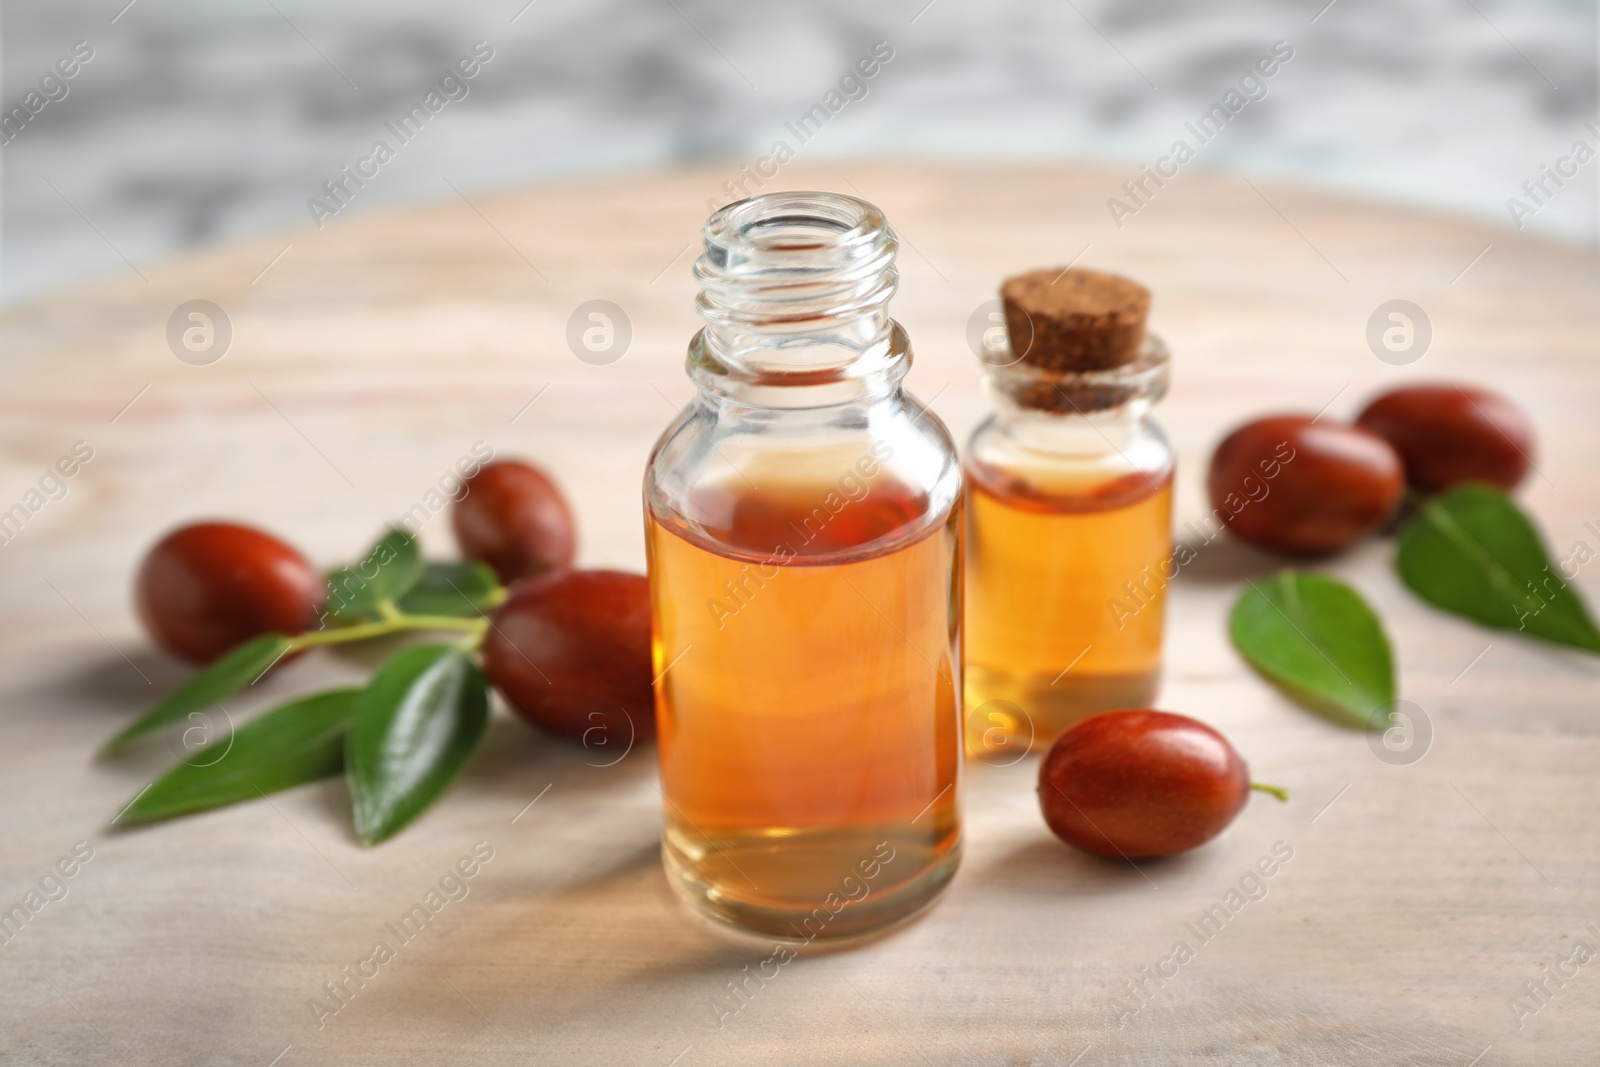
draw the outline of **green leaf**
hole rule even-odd
[[[403,529],[389,529],[359,563],[332,571],[327,577],[327,611],[340,618],[359,618],[374,613],[382,603],[396,601],[414,586],[422,576],[424,567],[419,548],[414,538]]]
[[[1234,605],[1230,620],[1230,635],[1237,648],[1253,666],[1297,701],[1345,725],[1366,729],[1382,728],[1396,695],[1392,651],[1377,616],[1354,589],[1327,576],[1288,569],[1262,582],[1252,582]]]
[[[493,571],[485,565],[475,560],[456,563],[427,563],[419,580],[396,604],[406,614],[472,617],[485,613],[502,599],[504,591]]]
[[[344,740],[360,689],[341,689],[317,694],[286,703],[250,721],[232,734],[221,757],[203,764],[180,763],[141,793],[120,817],[138,821],[150,821],[231,804],[336,774],[342,769]]]
[[[484,732],[488,708],[486,682],[481,670],[463,650],[445,645],[423,645],[403,651],[384,664],[358,696],[354,723],[346,740],[346,769],[351,788],[355,829],[362,842],[371,845],[388,838],[409,823],[446,789],[463,767]]]
[[[1495,628],[1519,631],[1539,639],[1600,653],[1600,633],[1581,600],[1550,561],[1536,527],[1506,494],[1485,485],[1464,485],[1425,503],[1417,517],[1400,536],[1396,564],[1401,578],[1417,595],[1438,607]]]
[[[132,740],[186,717],[192,712],[205,709],[254,681],[289,650],[291,641],[288,636],[273,633],[260,636],[238,646],[205,668],[186,684],[108,742],[101,752],[109,752],[122,747]]]

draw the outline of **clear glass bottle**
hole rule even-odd
[[[664,433],[648,462],[645,491],[666,867],[672,884],[701,915],[765,937],[795,940],[858,938],[907,919],[935,900],[953,875],[960,855],[961,471],[954,444],[942,423],[901,389],[912,358],[907,336],[886,309],[897,284],[895,236],[876,207],[853,198],[823,193],[775,193],[731,204],[709,218],[696,270],[704,328],[690,342],[687,368],[699,394]]]
[[[1167,389],[1168,349],[1157,336],[1146,333],[1136,361],[1117,368],[1079,372],[1045,370],[1014,359],[1001,330],[986,339],[985,376],[998,408],[972,434],[967,461],[968,525],[965,636],[965,729],[967,754],[990,761],[1008,750],[1046,748],[1066,727],[1102,710],[1150,705],[1160,680],[1166,586],[1176,574],[1172,540],[1173,452],[1149,412]]]

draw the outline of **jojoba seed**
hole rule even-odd
[[[1250,788],[1247,766],[1224,737],[1211,728],[1186,716],[1150,710],[1120,710],[1102,713],[1079,722],[1057,738],[1040,764],[1040,805],[1049,828],[1069,845],[1099,856],[1132,859],[1165,856],[1195,848],[1216,836],[1232,822],[1247,800]]]
[[[1307,416],[1283,415],[1258,419],[1238,427],[1219,444],[1211,460],[1207,486],[1215,515],[1239,537],[1261,546],[1286,553],[1312,555],[1335,551],[1378,529],[1396,511],[1405,485],[1400,457],[1385,439],[1367,430],[1335,422],[1318,422]]]
[[[314,625],[325,593],[324,578],[298,550],[265,532],[234,523],[208,522],[184,526],[166,535],[147,552],[136,579],[135,596],[138,613],[155,643],[167,651],[196,664],[210,663],[241,643],[265,633],[298,634]]]
[[[1527,474],[1535,444],[1530,420],[1519,408],[1499,394],[1465,385],[1438,383],[1399,387],[1375,398],[1358,417],[1357,424],[1386,438],[1401,456],[1409,484],[1426,493],[1438,492],[1464,482],[1483,482],[1508,491],[1516,487]]]
[[[486,671],[494,686],[523,718],[546,731],[595,749],[614,747],[620,755],[634,740],[647,741],[656,735],[652,683],[650,605],[647,579],[642,575],[610,570],[579,570],[556,573],[517,584],[494,614],[483,648]]]
[[[571,566],[576,554],[576,536],[572,512],[563,494],[546,473],[530,464],[507,460],[488,464],[464,482],[464,494],[452,507],[452,525],[462,554],[490,566],[503,584]]]

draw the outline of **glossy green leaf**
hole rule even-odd
[[[1600,633],[1583,603],[1549,559],[1536,527],[1506,494],[1485,485],[1465,485],[1427,502],[1400,537],[1396,563],[1403,582],[1423,599],[1443,609],[1491,627],[1522,632],[1530,636],[1592,652],[1600,652]]]
[[[132,740],[186,717],[192,712],[206,709],[244,687],[251,684],[288,651],[291,639],[283,634],[266,634],[238,646],[205,668],[186,684],[108,742],[101,751],[107,752],[120,748]]]
[[[226,746],[219,757],[205,756],[205,762],[181,763],[142,792],[118,818],[131,821],[150,821],[231,804],[337,774],[343,766],[344,740],[360,689],[346,689],[326,692],[295,700],[260,715],[217,744]]]
[[[493,571],[485,565],[475,560],[455,563],[427,562],[419,580],[398,602],[399,609],[406,614],[474,617],[486,613],[503,598],[504,590]]]
[[[1377,616],[1356,591],[1337,580],[1322,575],[1290,569],[1260,582],[1252,582],[1235,604],[1230,619],[1230,634],[1237,648],[1254,667],[1300,703],[1343,724],[1357,728],[1376,729],[1387,723],[1386,714],[1396,695],[1392,651]]]
[[[375,612],[380,604],[397,600],[411,589],[422,577],[424,566],[419,547],[413,537],[403,529],[390,529],[359,562],[330,572],[327,578],[327,611],[338,618],[357,619]]]
[[[357,699],[355,719],[346,741],[346,768],[351,790],[355,830],[364,844],[374,844],[388,838],[409,823],[447,788],[464,766],[483,733],[488,713],[487,686],[482,671],[467,653],[456,647],[426,644],[403,651],[383,664]]]

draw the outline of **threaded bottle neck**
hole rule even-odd
[[[705,250],[694,266],[701,287],[696,306],[706,325],[690,348],[690,367],[762,385],[823,384],[883,372],[886,362],[904,360],[887,307],[899,280],[894,265],[898,242],[878,208],[854,197],[818,192],[784,192],[763,195],[728,205],[709,218],[703,232]]]

